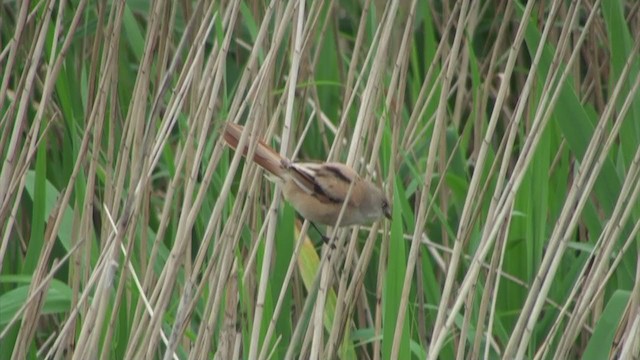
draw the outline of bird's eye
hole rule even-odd
[[[381,209],[383,214],[387,219],[391,220],[392,216],[391,213],[391,209],[387,200],[385,199],[383,199],[382,204],[382,209]]]

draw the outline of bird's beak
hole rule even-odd
[[[392,214],[391,209],[390,207],[386,207],[384,210],[384,215],[387,219],[392,220]]]

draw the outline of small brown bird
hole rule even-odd
[[[260,140],[256,147],[253,160],[272,175],[282,186],[284,197],[302,216],[312,222],[326,225],[335,226],[352,182],[353,185],[340,226],[367,224],[378,220],[384,216],[391,220],[391,209],[388,201],[382,191],[371,182],[362,178],[352,169],[344,164],[332,162],[316,163],[305,163],[293,162],[281,156],[273,149]],[[236,149],[243,130],[242,126],[227,122],[223,136],[225,141],[231,148]],[[243,149],[243,156],[247,156],[248,146]]]

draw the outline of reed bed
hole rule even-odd
[[[520,1],[344,1],[322,0],[292,1],[85,1],[25,0],[0,2],[0,161],[0,359],[45,358],[96,359],[294,359],[467,359],[640,358],[640,58],[640,2],[630,0]],[[226,122],[239,123],[291,159],[344,162],[383,187],[393,204],[393,218],[366,226],[319,229],[331,238],[330,244],[296,214],[262,170],[225,146],[220,134]]]

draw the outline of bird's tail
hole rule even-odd
[[[284,164],[289,162],[281,156],[272,148],[263,142],[258,140],[253,157],[253,161],[270,173],[277,177],[282,179],[286,171]],[[223,137],[226,143],[236,151],[240,140],[244,127],[233,123],[227,122],[224,131]],[[251,140],[251,136],[242,150],[242,155],[246,157]]]

